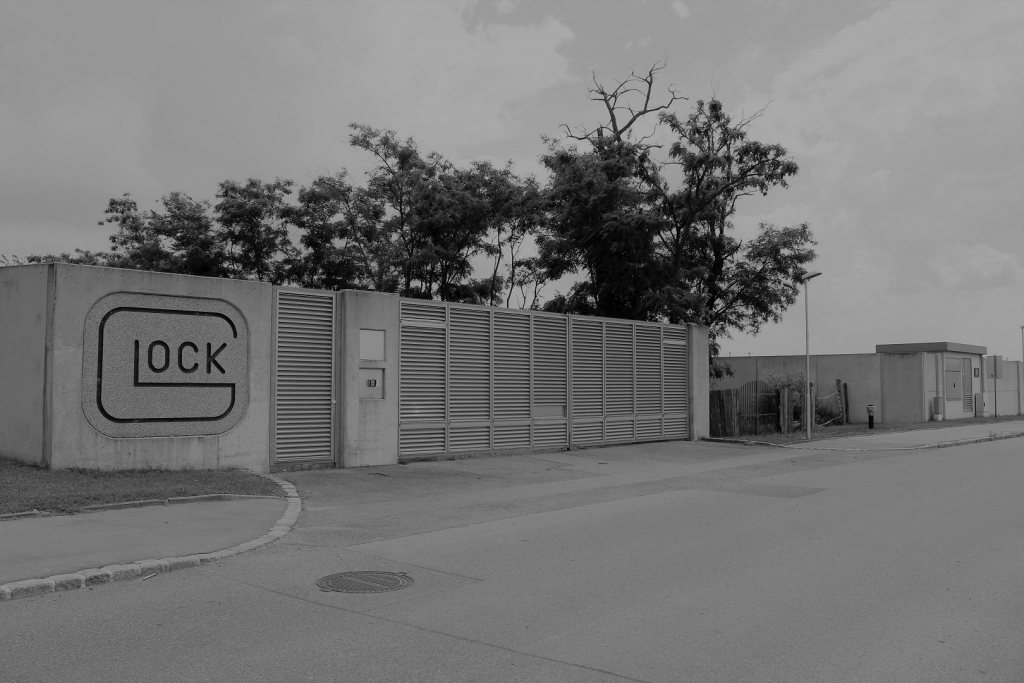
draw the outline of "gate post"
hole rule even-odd
[[[689,424],[688,439],[694,441],[710,435],[709,412],[710,389],[708,327],[687,322],[688,388],[687,404]]]
[[[364,291],[344,290],[337,294],[341,302],[341,325],[335,352],[339,367],[337,392],[338,400],[337,420],[341,446],[340,460],[344,467],[398,464],[399,438],[399,391],[401,315],[401,301],[398,295]],[[383,353],[378,353],[374,341],[383,332]]]

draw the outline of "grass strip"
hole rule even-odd
[[[276,483],[254,474],[239,470],[176,470],[154,469],[121,470],[75,469],[50,470],[0,458],[0,514],[23,512],[35,509],[46,512],[65,514],[79,512],[87,506],[131,501],[212,494],[269,495],[284,497],[283,491]]]

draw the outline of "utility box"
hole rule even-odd
[[[987,417],[988,413],[984,393],[977,393],[974,395],[975,415],[977,417]]]

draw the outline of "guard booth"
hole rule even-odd
[[[668,439],[696,439],[708,434],[708,352],[706,328],[402,299],[395,295],[361,291],[316,291],[245,281],[63,264],[0,267],[0,455],[50,467],[96,467],[243,468],[262,472],[279,463],[329,463],[347,467],[398,463],[399,458],[434,454],[559,448]]]

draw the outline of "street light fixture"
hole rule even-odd
[[[811,438],[811,425],[813,420],[814,408],[810,392],[810,373],[809,350],[809,318],[808,281],[822,274],[821,272],[807,272],[798,277],[797,281],[804,283],[805,305],[805,339],[806,343],[805,352],[806,367],[805,372],[804,417],[804,421],[806,432],[806,438],[809,442]]]

